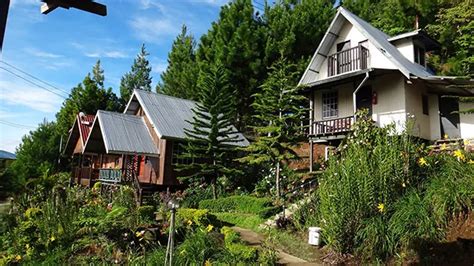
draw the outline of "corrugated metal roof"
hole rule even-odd
[[[90,132],[91,127],[95,117],[95,115],[82,115],[84,116],[78,115],[78,123],[83,143],[85,143],[86,142]]]
[[[143,118],[139,116],[125,114],[121,113],[111,112],[99,110],[97,113],[93,128],[92,130],[96,130],[99,126],[107,153],[112,154],[134,154],[157,155],[159,154],[157,144],[154,143]]]
[[[313,56],[311,61],[301,79],[300,80],[299,85],[306,85],[312,82],[314,82],[317,77],[319,69],[326,58],[337,36],[337,35],[346,19],[358,30],[379,50],[409,79],[411,74],[420,77],[427,77],[432,75],[422,66],[411,62],[401,54],[397,48],[387,40],[391,37],[386,34],[352,13],[340,6],[326,33]]]
[[[16,155],[7,151],[3,150],[0,150],[0,159],[16,160],[14,159],[16,159]]]
[[[192,125],[188,121],[192,121],[194,114],[192,110],[197,104],[193,101],[174,97],[162,94],[150,92],[142,90],[134,90],[132,97],[136,96],[145,113],[152,123],[160,138],[184,139],[186,137],[185,133],[185,129],[192,130]],[[245,137],[239,132],[237,135],[241,141],[231,144],[238,146],[248,146],[249,143]],[[233,129],[237,131],[234,126]],[[125,111],[126,113],[129,107]]]

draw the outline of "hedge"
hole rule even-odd
[[[280,208],[272,206],[272,200],[269,198],[260,198],[249,196],[242,195],[244,196],[232,196],[224,198],[203,200],[199,203],[199,209],[207,209],[213,212],[224,212],[245,213],[256,214],[263,218],[266,218],[278,212]]]

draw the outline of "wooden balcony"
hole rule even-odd
[[[123,173],[121,169],[105,168],[101,168],[103,169],[99,169],[99,174],[98,181],[109,183],[120,183],[122,180],[122,175]]]
[[[359,46],[344,50],[343,50],[332,55],[328,56],[328,77],[352,71],[367,69],[368,65],[368,61],[369,53],[368,49],[360,45]]]
[[[311,136],[315,136],[338,135],[342,135],[350,131],[352,126],[354,122],[354,116],[345,117],[327,120],[317,121],[313,122],[312,129],[311,127],[310,134]]]

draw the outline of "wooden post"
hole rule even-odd
[[[312,173],[313,171],[313,142],[310,138],[309,143],[309,162],[310,160],[309,165],[309,172]]]

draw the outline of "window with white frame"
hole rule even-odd
[[[329,91],[327,92],[323,92],[322,97],[322,117],[325,118],[333,118],[338,116],[338,96],[337,91]]]

